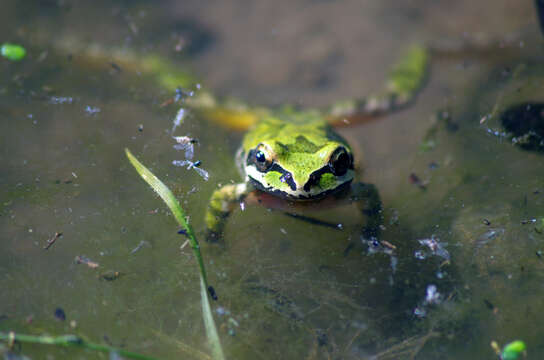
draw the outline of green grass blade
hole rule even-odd
[[[139,174],[154,190],[160,196],[170,209],[178,222],[185,230],[199,264],[200,272],[201,301],[204,321],[207,338],[212,351],[212,358],[215,360],[225,360],[224,356],[213,317],[207,293],[211,289],[208,285],[203,260],[198,243],[191,226],[187,221],[185,213],[180,204],[171,191],[157,177],[135,158],[129,150],[125,148],[125,152],[129,160]]]
[[[216,327],[213,317],[207,294],[207,288],[201,276],[200,281],[203,317],[207,336],[212,352],[212,358],[215,360],[223,360],[225,359],[219,338]]]
[[[129,149],[125,149],[125,152],[129,160],[139,174],[153,189],[162,199],[170,209],[178,223],[186,232],[195,256],[197,259],[199,266],[200,272],[206,286],[208,287],[207,277],[202,257],[200,251],[200,247],[196,238],[193,230],[189,223],[187,222],[185,213],[179,202],[167,186],[133,156]]]

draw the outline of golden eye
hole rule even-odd
[[[329,162],[329,166],[332,173],[336,176],[342,176],[346,174],[348,169],[352,168],[352,159],[348,152],[342,147],[338,147],[331,156]]]

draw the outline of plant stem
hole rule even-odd
[[[55,337],[51,336],[39,336],[23,334],[17,334],[13,332],[7,333],[0,333],[0,340],[6,340],[11,343],[15,341],[22,342],[39,344],[63,346],[68,347],[72,346],[75,347],[79,347],[106,353],[114,352],[124,357],[142,360],[156,360],[156,358],[108,346],[89,342],[75,335],[64,335]]]

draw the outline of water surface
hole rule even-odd
[[[211,175],[207,183],[195,172],[170,165],[183,155],[172,148],[172,123],[179,105],[161,106],[172,94],[136,68],[116,63],[106,55],[117,51],[159,55],[198,78],[217,94],[235,96],[252,104],[324,106],[340,99],[357,97],[380,89],[390,67],[410,43],[417,42],[448,50],[465,41],[486,50],[454,52],[434,58],[427,84],[412,107],[370,123],[340,130],[356,148],[361,180],[377,185],[383,202],[385,219],[382,238],[396,249],[379,248],[359,237],[361,219],[354,208],[323,210],[316,216],[343,224],[343,230],[318,227],[258,206],[234,212],[225,231],[225,247],[202,244],[207,268],[220,299],[212,304],[227,357],[242,359],[411,359],[494,359],[490,341],[503,343],[519,338],[527,342],[530,360],[543,357],[541,299],[543,235],[537,227],[543,216],[542,154],[514,147],[499,123],[501,113],[515,104],[542,101],[542,42],[532,5],[500,1],[414,1],[404,4],[393,1],[262,1],[118,2],[26,2],[6,0],[1,4],[1,40],[27,45],[29,56],[19,64],[0,60],[0,237],[3,249],[0,253],[0,329],[37,334],[75,333],[96,341],[164,358],[208,358],[201,317],[196,264],[190,251],[166,208],[130,167],[122,151],[127,146],[174,190],[200,236],[204,232],[203,215],[211,192],[220,184],[240,180],[233,158],[242,134],[191,116],[174,133],[200,139],[194,153]],[[33,358],[97,358],[93,353],[23,344],[22,353]],[[100,265],[96,270],[74,262],[75,256],[86,256]],[[57,231],[63,235],[49,250],[42,249]],[[122,275],[114,281],[103,280],[100,275],[113,271]],[[60,306],[66,313],[66,321],[57,321],[53,314]],[[89,57],[92,46],[102,50],[103,58]],[[409,179],[413,173],[425,184],[425,190]]]

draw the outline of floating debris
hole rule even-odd
[[[435,237],[435,235],[431,235],[431,238],[422,239],[418,240],[419,244],[426,246],[430,251],[430,255],[438,256],[448,261],[450,260],[450,254],[445,248],[446,243],[442,243],[439,238]],[[414,256],[418,259],[422,260],[426,258],[429,254],[422,250],[415,250]]]
[[[206,181],[210,180],[209,179],[209,173],[205,170],[199,167],[201,163],[199,160],[195,162],[190,161],[190,160],[175,160],[171,163],[175,166],[187,166],[187,170],[193,169]]]
[[[146,241],[142,240],[130,253],[131,255],[136,253],[138,251],[145,246],[150,246],[150,244]]]
[[[186,112],[186,110],[182,107],[180,107],[173,121],[173,124],[172,133],[175,132],[176,128],[180,126],[183,122]]]
[[[59,307],[60,308],[56,308],[54,314],[55,318],[60,321],[65,321],[66,319],[66,315],[63,309]]]
[[[363,238],[362,237],[362,242],[368,246],[368,253],[370,254],[381,253],[385,253],[389,255],[393,255],[393,251],[397,248],[395,246],[386,241],[382,241],[380,242],[377,238],[373,237],[369,239],[368,240]]]
[[[427,254],[424,251],[420,250],[416,250],[414,253],[414,257],[419,260],[423,260],[427,258]]]
[[[391,268],[393,273],[395,273],[397,268],[398,260],[393,251],[396,250],[396,246],[384,240],[380,242],[377,238],[373,237],[367,240],[361,236],[361,241],[368,246],[368,254],[371,255],[378,253],[383,253],[390,256],[390,262]],[[354,245],[350,244],[344,251],[344,255],[345,257]]]
[[[79,256],[76,256],[74,262],[77,264],[84,264],[93,269],[99,267],[99,264],[93,261],[87,257],[83,255]]]
[[[185,158],[191,160],[193,159],[194,153],[194,145],[199,143],[197,139],[186,136],[176,136],[172,138],[178,143],[173,146],[175,150],[181,151],[185,151]]]
[[[60,232],[56,232],[52,238],[48,240],[46,245],[44,246],[44,250],[48,250],[56,241],[58,238],[62,237],[63,234]]]
[[[479,248],[485,245],[491,241],[495,239],[501,235],[505,232],[505,230],[501,228],[494,228],[496,229],[491,229],[487,231],[477,238],[476,243],[477,247]]]
[[[169,105],[175,102],[177,102],[181,101],[184,97],[185,96],[193,96],[195,92],[188,92],[184,91],[181,87],[177,87],[175,90],[175,94],[173,97],[166,100],[160,105],[160,107],[164,107]],[[200,88],[198,83],[196,88]]]
[[[174,98],[170,98],[166,100],[159,105],[161,108],[164,107],[165,107],[172,104],[173,102],[174,104]]]
[[[74,101],[75,100],[71,97],[65,97],[51,96],[49,99],[49,103],[52,104],[72,104]]]
[[[433,284],[427,285],[425,299],[413,310],[413,314],[417,317],[422,318],[427,315],[427,307],[431,305],[437,305],[441,303],[443,298],[441,294],[437,291],[437,286]]]
[[[182,251],[186,246],[186,245],[190,243],[190,241],[188,238],[180,247],[180,251]]]
[[[425,308],[419,306],[415,308],[413,312],[416,317],[422,318],[426,316],[427,312]]]
[[[491,341],[491,346],[496,353],[500,360],[517,360],[521,354],[522,355],[526,356],[526,345],[523,341],[519,340],[515,340],[515,341],[508,343],[501,351],[500,347],[496,341]]]
[[[392,250],[395,250],[396,248],[396,246],[385,240],[383,240],[381,241],[382,245],[383,245],[388,248]]]
[[[177,52],[181,52],[187,43],[187,41],[183,36],[179,36],[178,39],[178,40],[174,48],[175,51]]]
[[[435,140],[431,139],[429,139],[421,142],[419,146],[419,151],[422,153],[428,152],[432,150],[436,147],[436,143]]]
[[[23,59],[26,55],[26,50],[23,46],[16,44],[4,43],[0,48],[0,54],[7,59],[11,61],[19,61]]]
[[[514,360],[518,359],[519,355],[524,354],[526,350],[526,346],[524,342],[519,340],[516,340],[504,346],[501,356],[502,360]]]
[[[436,285],[432,284],[431,284],[427,286],[426,292],[426,296],[424,302],[426,304],[436,305],[440,303],[442,298],[441,294],[437,291],[437,289]]]
[[[230,311],[221,306],[220,306],[216,309],[216,313],[220,316],[226,315],[230,315]]]
[[[117,271],[109,270],[103,273],[99,274],[98,278],[101,280],[112,281],[116,280],[117,279],[121,276],[121,273]]]
[[[494,314],[497,314],[499,309],[493,304],[489,301],[489,300],[485,299],[483,301],[486,306],[489,310],[492,310]]]
[[[429,182],[427,181],[422,181],[415,173],[411,173],[409,177],[409,179],[410,183],[415,185],[419,187],[420,189],[425,190]]]
[[[176,102],[184,100],[188,97],[193,97],[195,94],[196,93],[192,90],[185,90],[180,87],[176,88],[175,100]],[[200,84],[198,84],[196,85],[197,89],[200,89]]]
[[[118,73],[122,72],[122,68],[117,64],[115,62],[111,62],[110,65],[115,72]]]
[[[98,107],[87,105],[84,110],[87,114],[92,116],[97,114],[101,112],[101,109]]]
[[[498,137],[500,139],[502,139],[507,137],[507,133],[502,131],[500,131],[495,129],[487,128],[486,130],[488,134]]]

